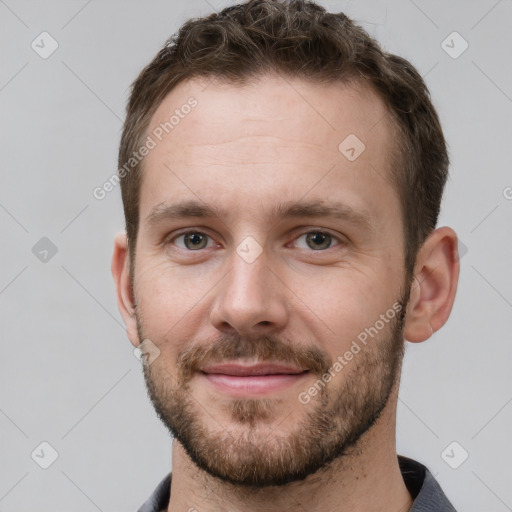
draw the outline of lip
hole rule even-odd
[[[245,365],[234,363],[221,363],[218,364],[202,367],[201,371],[208,374],[221,374],[235,376],[255,376],[284,374],[287,375],[303,373],[306,370],[296,367],[273,363],[262,363],[250,365]]]
[[[240,397],[250,395],[260,395],[282,390],[286,389],[303,378],[309,372],[300,368],[279,364],[268,364],[244,365],[229,363],[222,363],[201,368],[200,374],[217,390],[231,395]]]

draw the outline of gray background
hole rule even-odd
[[[129,85],[170,35],[189,17],[206,14],[230,3],[208,0],[127,2],[90,0],[52,2],[0,0],[0,162],[1,176],[0,199],[1,256],[0,291],[0,511],[135,511],[171,467],[171,441],[147,401],[140,365],[127,338],[116,304],[110,265],[113,237],[123,226],[120,192],[116,189],[100,202],[91,193],[115,172],[118,145]],[[459,290],[452,315],[447,325],[425,344],[408,344],[398,411],[398,452],[424,462],[435,475],[458,510],[469,512],[512,510],[511,461],[512,383],[510,378],[512,314],[511,255],[512,183],[512,77],[510,65],[512,1],[403,1],[325,1],[323,6],[352,15],[389,50],[410,59],[425,77],[440,114],[450,148],[452,167],[440,224],[453,226],[464,243]],[[30,47],[42,31],[48,31],[60,46],[45,60]],[[46,440],[60,455],[47,470],[38,466],[51,456],[49,448],[37,448]],[[456,30],[470,46],[457,58],[450,57],[464,47],[459,37],[445,39]],[[453,469],[462,459],[462,448],[470,455],[457,469]],[[43,236],[51,240],[58,252],[53,254]],[[453,452],[443,450],[454,441],[458,443]]]

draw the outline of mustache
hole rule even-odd
[[[301,344],[286,342],[273,335],[263,335],[244,337],[236,334],[221,337],[206,345],[199,344],[191,346],[180,353],[177,360],[177,368],[182,382],[186,382],[203,366],[214,363],[232,361],[244,358],[256,359],[260,362],[287,363],[298,367],[305,368],[320,376],[327,372],[332,365],[332,360],[328,353],[319,349],[318,347]]]

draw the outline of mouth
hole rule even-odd
[[[282,364],[263,363],[252,365],[245,365],[234,363],[222,363],[204,367],[200,369],[200,373],[215,390],[235,396],[260,395],[283,390],[303,379],[309,370]]]

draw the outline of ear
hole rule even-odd
[[[427,339],[445,324],[451,312],[456,292],[460,268],[456,233],[450,227],[443,227],[435,230],[426,240],[418,252],[411,289],[410,299],[408,304],[404,332],[405,339],[412,342],[420,342]]]
[[[119,310],[124,320],[128,337],[132,344],[137,347],[140,342],[138,335],[133,293],[130,282],[130,266],[128,250],[127,237],[125,232],[121,232],[116,235],[114,241],[114,248],[111,268],[116,288],[117,301]]]

